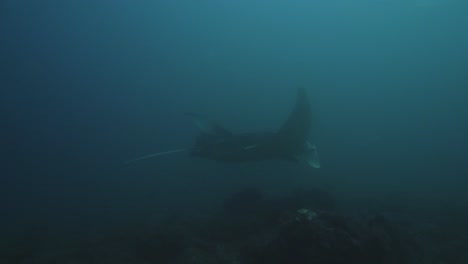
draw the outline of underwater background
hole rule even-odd
[[[255,258],[234,261],[233,253],[216,262],[177,260],[169,257],[159,260],[158,253],[140,260],[132,250],[132,260],[100,256],[99,260],[75,260],[76,248],[98,238],[123,233],[150,233],[158,222],[198,221],[225,205],[228,198],[239,193],[252,197],[259,192],[276,197],[298,189],[318,189],[329,194],[340,207],[339,215],[352,211],[409,214],[415,222],[436,218],[431,228],[439,230],[437,244],[451,249],[423,263],[466,263],[468,243],[467,213],[468,163],[468,2],[457,0],[380,0],[283,1],[247,0],[73,1],[46,0],[38,1],[2,0],[0,4],[0,100],[2,127],[0,192],[2,263],[75,263],[161,263],[266,263]],[[294,103],[296,87],[306,87],[313,107],[315,135],[322,165],[318,170],[299,163],[276,161],[240,164],[229,164],[191,157],[184,152],[161,156],[126,165],[126,160],[153,153],[191,147],[198,132],[185,113],[195,112],[218,121],[234,132],[275,131],[287,117]],[[285,256],[280,263],[292,261]]]

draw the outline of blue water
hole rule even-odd
[[[57,0],[27,1],[3,0],[0,4],[1,109],[2,129],[0,196],[1,221],[5,230],[22,230],[32,228],[94,230],[173,211],[201,213],[217,205],[226,195],[248,186],[254,186],[272,193],[280,193],[301,186],[318,186],[332,192],[341,200],[352,205],[377,203],[447,212],[466,208],[468,129],[468,29],[468,5],[462,0],[300,1],[218,1],[212,0],[186,1],[61,1]],[[122,164],[126,160],[156,152],[190,147],[198,132],[184,114],[188,112],[196,112],[219,121],[234,132],[275,131],[285,119],[294,103],[295,91],[298,86],[306,87],[313,105],[322,169],[314,170],[300,164],[284,162],[266,162],[238,165],[193,158],[181,153],[151,159],[129,166]]]

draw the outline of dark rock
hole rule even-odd
[[[396,263],[407,263],[412,260],[411,256],[403,254],[404,244],[402,240],[397,240],[394,234],[389,234],[395,230],[386,229],[382,229],[380,233],[360,222],[334,214],[328,213],[321,213],[317,217],[310,221],[290,221],[286,224],[282,226],[276,237],[262,248],[257,248],[257,251],[250,252],[250,263],[292,263],[299,264],[304,263],[325,264],[344,264],[357,263],[361,264]],[[384,221],[378,218],[374,221]],[[386,262],[387,260],[395,261],[397,262]]]
[[[225,200],[223,204],[224,206],[224,210],[232,214],[249,214],[254,213],[259,210],[259,207],[263,201],[263,194],[260,190],[253,188],[249,188],[233,195]]]

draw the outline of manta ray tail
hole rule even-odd
[[[180,152],[187,151],[187,149],[178,149],[174,150],[170,150],[168,151],[151,154],[140,157],[126,161],[125,164],[129,164],[132,163],[145,159],[157,156],[159,156],[176,153]]]

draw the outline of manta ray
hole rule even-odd
[[[311,107],[305,88],[298,88],[295,105],[288,118],[276,132],[250,133],[233,133],[218,123],[214,122],[192,113],[188,114],[200,132],[191,148],[173,150],[152,154],[128,161],[127,163],[131,163],[143,159],[156,156],[185,151],[189,152],[190,156],[204,158],[218,161],[239,163],[244,162],[253,162],[269,160],[283,160],[304,162],[314,168],[320,168],[320,163],[316,145],[312,141],[311,135],[312,123]]]

